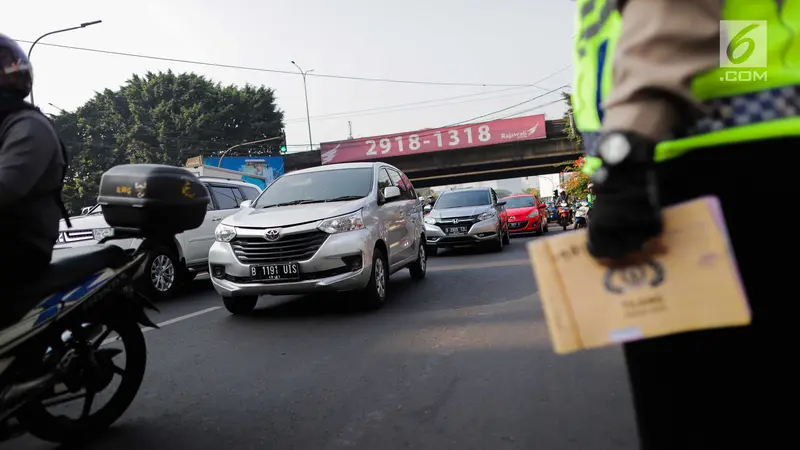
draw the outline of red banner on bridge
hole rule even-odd
[[[513,142],[546,138],[545,115],[534,115],[523,117],[468,124],[387,135],[325,143],[321,143],[321,160],[323,165],[336,163],[360,161],[413,154],[453,150]]]

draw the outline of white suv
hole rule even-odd
[[[145,279],[150,281],[141,286],[145,293],[154,298],[168,298],[174,293],[179,284],[191,281],[198,273],[207,271],[208,252],[215,239],[214,230],[223,219],[239,211],[241,205],[244,201],[256,199],[262,190],[257,186],[243,181],[208,177],[199,178],[210,192],[212,201],[209,205],[205,220],[200,227],[177,234],[172,242],[163,242],[158,252],[154,252],[148,262],[150,276]],[[68,228],[62,219],[58,240],[55,250],[80,246],[93,245],[113,232],[104,219],[99,204],[84,215],[71,218],[72,228]],[[111,241],[112,243],[125,249],[137,247],[141,241],[137,239]]]
[[[409,268],[412,279],[421,280],[425,277],[427,260],[423,219],[423,204],[406,175],[393,166],[383,163],[350,163],[329,165],[300,170],[283,175],[268,186],[255,202],[245,204],[241,211],[223,220],[216,229],[216,240],[208,255],[213,286],[222,298],[225,306],[232,314],[246,314],[253,310],[260,295],[303,294],[329,291],[359,291],[364,305],[370,308],[380,308],[386,299],[388,277],[398,271]]]

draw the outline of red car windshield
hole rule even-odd
[[[535,198],[532,196],[523,196],[519,197],[508,197],[502,200],[506,202],[505,209],[511,209],[531,207],[535,207]]]

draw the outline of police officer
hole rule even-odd
[[[60,198],[66,166],[64,150],[48,118],[23,99],[31,92],[33,78],[30,64],[25,54],[17,43],[0,33],[0,295],[42,275],[50,261],[57,238],[60,218],[67,216]],[[0,302],[7,300],[0,297]]]
[[[706,195],[718,196],[754,318],[750,326],[688,333],[626,344],[624,351],[633,392],[641,449],[768,448],[778,446],[791,430],[774,401],[787,395],[796,375],[779,319],[788,317],[791,303],[769,287],[790,283],[792,265],[771,261],[777,249],[789,250],[794,246],[781,232],[755,235],[753,220],[742,220],[742,205],[759,204],[759,194],[745,187],[747,178],[774,170],[776,161],[791,161],[800,143],[800,0],[580,0],[577,6],[580,30],[576,53],[576,79],[573,95],[576,126],[583,132],[601,132],[584,140],[593,159],[586,165],[593,174],[595,198],[589,230],[589,251],[598,258],[623,263],[648,252],[648,244],[663,231],[659,208]],[[791,191],[789,176],[771,177],[778,190]],[[736,61],[754,56],[758,59],[745,68],[735,67]],[[794,286],[781,286],[794,293]]]

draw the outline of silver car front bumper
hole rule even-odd
[[[241,262],[235,254],[231,243],[223,242],[214,242],[209,253],[209,270],[214,288],[223,297],[267,295],[305,294],[328,291],[347,291],[363,289],[370,281],[373,252],[375,243],[368,229],[329,235],[313,256],[303,261],[284,261],[298,263],[300,270],[300,281],[279,281],[269,282],[251,281],[250,268],[253,263]],[[237,237],[263,237],[263,230],[237,229]],[[315,230],[306,226],[283,229],[287,234],[305,232]]]
[[[455,236],[446,234],[438,225],[429,224],[425,223],[425,230],[427,245],[438,247],[450,247],[479,245],[496,240],[501,226],[498,218],[494,218],[476,223],[470,227],[469,231],[464,235]]]

